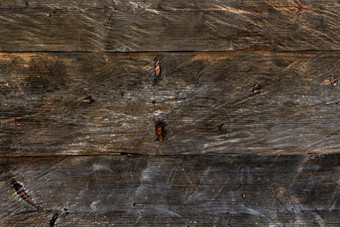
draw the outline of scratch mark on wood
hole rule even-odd
[[[177,171],[177,169],[173,169],[171,172],[170,179],[169,178],[169,183],[172,185],[176,175]]]
[[[211,200],[215,200],[220,194],[224,189],[226,187],[227,181],[225,181],[218,189],[216,193],[215,193],[211,199]]]
[[[144,207],[143,205],[143,207],[139,213],[137,217],[133,226],[136,226],[138,223],[141,217],[141,216],[144,212],[145,205]]]

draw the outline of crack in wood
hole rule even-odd
[[[14,179],[12,181],[12,185],[18,195],[26,202],[34,207],[38,210],[43,211],[43,208],[39,205],[34,202],[28,195],[26,191],[28,191],[24,188],[23,184],[19,183]]]
[[[49,223],[50,227],[54,227],[55,224],[59,216],[59,213],[55,213],[51,219]]]

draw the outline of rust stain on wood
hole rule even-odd
[[[157,136],[157,141],[163,141],[165,137],[166,133],[165,128],[165,124],[163,120],[156,120],[155,125],[155,132]]]
[[[154,73],[155,71],[154,77],[153,84],[156,85],[162,80],[161,69],[160,63],[158,59],[155,63],[154,68]],[[155,60],[158,58],[157,56]]]
[[[161,68],[160,67],[159,62],[158,60],[155,64],[155,76],[158,77],[160,76],[161,72]]]

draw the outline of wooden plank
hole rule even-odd
[[[2,54],[0,58],[1,101],[0,150],[1,156],[32,156],[100,154],[122,152],[128,153],[157,155],[222,153],[237,154],[274,154],[334,153],[340,151],[340,118],[339,105],[340,89],[336,82],[340,74],[339,62],[340,52],[306,52],[302,53],[242,52],[225,53],[172,53],[106,54],[84,53],[22,53]],[[160,75],[156,78],[155,73],[156,62],[159,67]],[[262,88],[254,90],[255,85]]]
[[[1,158],[0,202],[0,225],[5,226],[48,226],[51,220],[57,226],[206,226],[336,226],[340,225],[339,174],[339,154],[328,155],[248,156],[244,155],[234,156],[217,155],[203,156],[98,156],[51,158]],[[16,193],[11,184],[13,180],[24,186],[30,199],[40,205],[43,210],[38,210],[21,199]]]
[[[340,5],[338,0],[279,0],[252,0],[240,1],[220,0],[216,1],[196,0],[185,1],[171,0],[166,1],[154,0],[143,1],[139,0],[124,1],[120,0],[90,1],[79,0],[75,1],[20,0],[3,0],[0,4],[0,51],[110,51],[117,52],[152,51],[220,51],[245,49],[278,50],[340,50],[340,26],[338,22],[340,17]]]

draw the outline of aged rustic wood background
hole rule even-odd
[[[335,0],[75,0],[0,0],[0,226],[272,226],[340,226],[340,84],[340,2]]]

